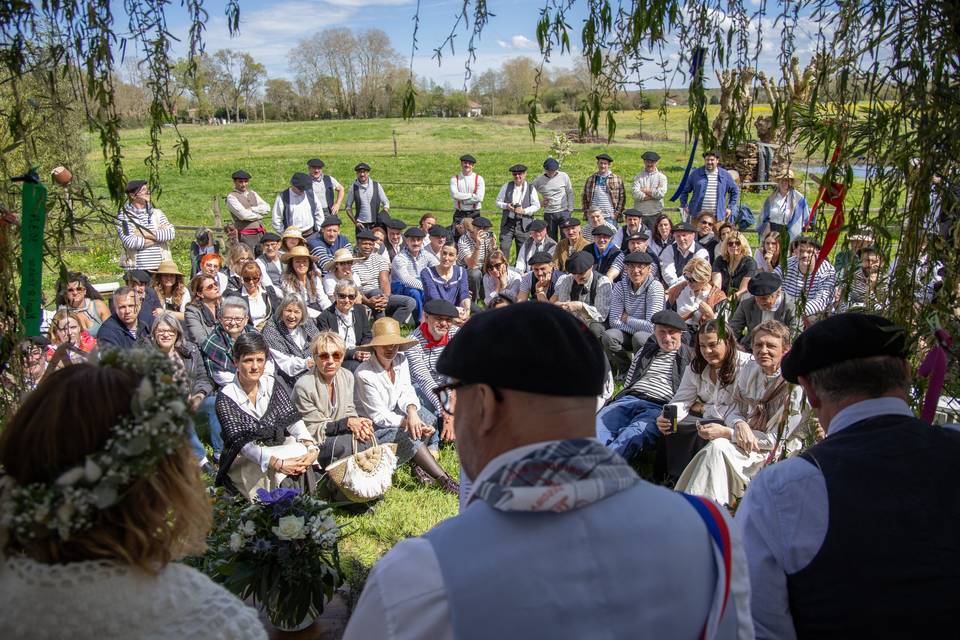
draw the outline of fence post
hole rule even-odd
[[[219,201],[219,196],[214,196],[212,202],[212,209],[214,218],[215,226],[218,230],[223,228],[220,206]]]
[[[394,129],[392,130],[393,144],[393,154],[395,158],[396,158],[398,154],[397,145],[397,139],[396,130]]]

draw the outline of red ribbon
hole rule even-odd
[[[821,204],[827,204],[833,206],[835,210],[822,243],[820,251],[817,257],[809,279],[808,287],[812,287],[814,276],[821,265],[826,259],[839,238],[841,230],[844,224],[844,208],[843,203],[846,191],[846,187],[842,183],[832,182],[828,185],[822,184],[808,220],[807,227],[813,221],[816,211]],[[832,169],[838,160],[842,148],[837,145],[825,176],[830,174]]]
[[[947,350],[952,344],[952,339],[949,333],[943,329],[936,329],[935,334],[937,344],[928,353],[918,370],[918,375],[922,377],[929,377],[929,383],[924,400],[921,417],[925,421],[929,423],[933,421],[944,384],[949,356]]]

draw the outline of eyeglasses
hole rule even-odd
[[[242,282],[249,283],[257,283],[261,281],[261,277],[244,277]]]
[[[456,389],[466,387],[477,383],[473,383],[465,381],[459,381],[459,382],[442,385],[432,390],[439,400],[442,410],[450,416],[454,416],[454,407],[453,407]],[[491,386],[494,397],[497,402],[503,402],[503,397],[496,387]]]
[[[203,287],[203,290],[206,291],[217,289],[219,288],[218,284],[216,283],[211,283]]]
[[[156,329],[153,334],[158,337],[161,336],[174,336],[177,334],[176,330],[170,329]]]
[[[246,316],[238,317],[230,317],[224,316],[220,318],[222,322],[228,324],[238,324],[245,323],[247,320]]]
[[[336,297],[339,299],[353,300],[356,296],[356,294],[355,294],[336,293]]]
[[[67,293],[81,293],[85,291],[87,287],[81,286],[77,286],[79,287],[69,287],[66,289]]]
[[[340,362],[343,358],[344,353],[340,352],[320,352],[316,354],[316,355],[319,360],[324,362],[332,359],[335,362]]]

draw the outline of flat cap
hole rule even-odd
[[[370,172],[371,168],[370,165],[364,162],[360,162],[354,167],[354,171],[357,172],[361,171],[361,170]]]
[[[127,182],[125,188],[125,193],[129,194],[134,193],[138,191],[148,183],[144,180],[132,180]]]
[[[612,237],[616,234],[608,225],[603,224],[595,227],[591,230],[591,235],[595,236],[598,235],[602,235]]]
[[[456,318],[460,316],[457,308],[453,303],[441,298],[435,298],[428,301],[424,304],[423,309],[426,314],[443,317],[452,318]]]
[[[544,161],[543,168],[548,171],[554,171],[559,169],[560,163],[555,159],[551,157]]]
[[[552,304],[539,302],[528,302],[492,310],[473,316],[446,346],[437,363],[438,373],[468,384],[487,384],[500,388],[550,396],[596,396],[602,392],[604,375],[604,356],[599,342],[584,325],[567,312]]]
[[[237,170],[232,175],[232,179],[237,180],[251,180],[251,175],[247,172],[243,170]]]
[[[367,240],[376,241],[378,238],[373,232],[368,229],[362,229],[356,233],[356,239],[359,243],[360,240]]]
[[[546,230],[547,226],[545,221],[541,219],[534,219],[530,224],[528,228],[529,231],[539,231]]]
[[[653,256],[646,251],[636,251],[628,254],[624,259],[624,264],[653,264]]]
[[[685,322],[676,311],[664,309],[654,314],[651,318],[651,322],[656,325],[661,325],[673,328],[682,331],[687,329],[687,325]]]
[[[329,226],[338,226],[342,224],[341,220],[338,216],[334,215],[327,215],[323,220],[321,224],[321,228]]]
[[[406,228],[407,224],[403,221],[397,218],[391,218],[385,222],[388,229],[398,230],[402,230]]]
[[[273,241],[276,242],[281,242],[281,236],[272,232],[268,232],[263,234],[260,241],[261,243]]]
[[[476,164],[477,162],[474,156],[473,156],[469,154],[465,154],[460,157],[460,161],[463,162],[467,162],[472,164]]]
[[[522,173],[527,171],[527,166],[522,164],[515,164],[510,167],[509,171],[514,174],[518,173]]]
[[[152,280],[151,276],[147,271],[140,269],[127,270],[125,274],[125,282],[135,282],[149,284]]]
[[[296,172],[291,178],[290,183],[292,186],[304,191],[312,188],[312,178],[308,175],[301,172]]]
[[[450,237],[450,230],[446,227],[442,225],[438,224],[434,224],[429,228],[428,235],[431,237]]]
[[[601,153],[594,157],[598,160],[605,160],[612,163],[613,159],[609,154],[605,153]]]
[[[633,208],[623,210],[624,217],[643,217],[644,214],[638,210]]]
[[[882,317],[868,314],[846,313],[829,317],[814,324],[800,335],[782,361],[781,370],[784,377],[788,382],[796,384],[799,377],[844,361],[880,356],[906,357],[906,333],[903,328]]]
[[[594,257],[585,251],[577,251],[570,255],[565,264],[565,270],[571,274],[583,274],[592,268],[595,263]]]
[[[628,242],[632,240],[640,240],[645,241],[649,239],[649,235],[646,231],[640,230],[632,233],[627,236],[626,241]]]
[[[658,161],[662,158],[659,154],[653,151],[648,151],[642,154],[641,158],[646,161]]]
[[[748,284],[748,292],[753,296],[766,296],[771,294],[780,289],[782,285],[782,281],[779,275],[773,272],[757,272]]]
[[[313,158],[307,161],[307,166],[313,168],[325,168],[325,163],[320,159]]]
[[[423,238],[427,235],[420,227],[416,226],[411,226],[404,231],[404,237],[409,238]]]
[[[568,217],[570,218],[565,218],[557,225],[561,228],[569,228],[582,225],[579,219],[572,217]]]
[[[484,229],[493,227],[491,221],[481,216],[477,216],[479,217],[473,218],[472,223],[475,228]]]
[[[528,259],[527,264],[532,266],[538,264],[548,264],[553,262],[554,258],[548,252],[544,251],[539,251],[535,253]]]
[[[696,233],[696,229],[691,225],[687,222],[682,222],[672,227],[672,233],[683,232]]]

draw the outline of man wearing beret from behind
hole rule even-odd
[[[638,633],[657,638],[750,638],[753,633],[747,603],[749,597],[741,546],[721,509],[710,501],[674,493],[641,480],[627,462],[592,438],[594,410],[603,385],[604,357],[596,340],[580,322],[553,306],[532,301],[478,314],[450,341],[437,362],[437,371],[451,380],[436,391],[441,405],[456,416],[457,441],[463,472],[474,484],[462,511],[421,537],[401,541],[374,566],[344,636],[346,640],[417,638],[475,640],[498,638],[549,638],[553,640],[636,637]]]
[[[738,511],[735,522],[744,535],[752,586],[752,610],[758,638],[928,638],[954,636],[960,613],[960,488],[956,473],[960,452],[960,434],[955,429],[934,427],[916,418],[907,403],[911,386],[905,330],[880,317],[863,314],[840,314],[818,322],[801,334],[781,363],[784,379],[801,386],[827,434],[824,440],[800,455],[768,467],[753,480]]]

